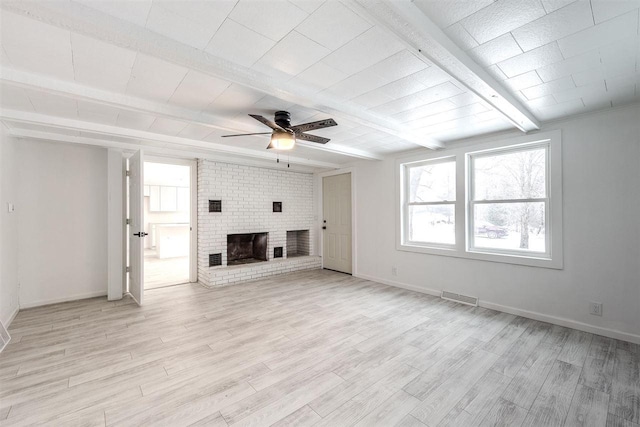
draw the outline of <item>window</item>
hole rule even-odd
[[[455,245],[455,239],[455,159],[446,159],[405,165],[406,187],[408,192],[405,199],[406,203],[404,211],[407,225],[406,230],[406,240],[415,244],[430,243],[440,245]]]
[[[470,240],[469,249],[487,252],[544,255],[549,253],[547,234],[547,215],[549,203],[546,186],[548,144],[518,147],[469,155],[470,198],[468,215],[470,227],[469,232]]]
[[[400,191],[400,207],[398,249],[425,253],[552,268],[562,268],[562,196],[560,131],[445,150],[446,158],[441,151],[421,156],[398,160]]]

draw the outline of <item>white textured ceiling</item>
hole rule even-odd
[[[312,132],[332,139],[323,151],[299,145],[289,156],[317,167],[343,164],[356,157],[371,158],[430,144],[514,127],[489,101],[473,93],[446,65],[436,66],[429,56],[367,12],[366,2],[340,1],[107,1],[42,2],[29,14],[20,2],[3,2],[0,16],[2,78],[0,82],[2,118],[11,128],[47,135],[91,135],[92,141],[125,141],[159,147],[188,146],[198,150],[217,150],[221,145],[263,153],[269,137],[219,138],[225,133],[269,131],[246,114],[261,114],[271,119],[275,110],[290,110],[293,124],[333,117],[340,126]],[[640,93],[640,38],[638,31],[640,0],[497,0],[415,0],[417,8],[502,85],[538,119],[542,121],[638,100]]]
[[[459,46],[511,91],[542,121],[632,102],[640,100],[640,65],[639,0],[527,0],[455,2],[416,0],[416,5],[433,19]]]

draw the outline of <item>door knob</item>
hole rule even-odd
[[[144,232],[138,232],[140,233],[135,233],[133,234],[134,236],[143,237],[148,235],[148,233]]]

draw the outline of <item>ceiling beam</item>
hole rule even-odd
[[[300,83],[282,78],[273,77],[228,61],[123,20],[114,17],[77,2],[55,2],[17,1],[5,0],[0,4],[3,9],[118,46],[132,50],[257,90],[269,95],[354,122],[401,138],[418,145],[433,149],[443,148],[445,144],[432,138],[407,131],[401,123],[378,114],[373,113],[358,104],[340,99],[325,93],[317,93]]]
[[[31,90],[58,95],[77,100],[86,101],[115,108],[182,121],[232,133],[240,133],[246,131],[246,124],[231,118],[205,112],[196,111],[166,103],[160,103],[128,95],[116,93],[67,81],[55,79],[41,75],[3,67],[0,71],[0,81],[7,84]],[[305,147],[367,160],[381,160],[383,156],[367,151],[337,144],[317,144],[298,141],[298,144]]]
[[[158,148],[175,149],[179,147],[186,147],[192,149],[199,149],[205,152],[223,154],[247,158],[275,160],[274,154],[265,150],[257,150],[240,147],[235,147],[211,142],[201,141],[155,133],[71,119],[50,116],[36,113],[32,113],[14,110],[2,109],[0,113],[0,119],[12,122],[33,124],[94,134],[104,136],[104,143],[108,142],[108,137],[116,137],[134,141],[143,141],[155,143]],[[339,168],[340,164],[325,162],[289,156],[290,163],[322,168]]]
[[[536,118],[506,89],[459,47],[427,16],[410,0],[343,0],[355,9],[363,12],[375,22],[398,36],[411,51],[433,63],[450,75],[468,90],[478,96],[491,107],[497,110],[505,119],[524,132],[540,129],[540,125]]]
[[[338,165],[331,168],[309,166],[294,164],[287,168],[284,163],[275,163],[272,158],[270,161],[255,159],[240,158],[236,156],[229,156],[210,153],[197,150],[182,150],[160,147],[132,142],[128,143],[113,141],[108,141],[86,137],[59,134],[48,132],[16,128],[9,128],[9,135],[16,138],[49,141],[121,149],[131,153],[141,149],[145,149],[145,154],[155,156],[159,156],[184,159],[203,159],[218,162],[237,164],[280,170],[286,169],[287,171],[308,173],[337,168],[342,167]]]

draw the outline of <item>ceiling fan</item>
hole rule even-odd
[[[221,137],[230,137],[271,134],[271,140],[266,149],[291,150],[295,145],[296,140],[301,140],[323,144],[325,144],[331,140],[329,139],[305,133],[305,132],[338,125],[333,119],[328,119],[292,126],[290,120],[290,113],[286,111],[276,111],[274,117],[274,121],[269,120],[260,115],[249,114],[249,116],[271,128],[272,132],[225,135]]]

